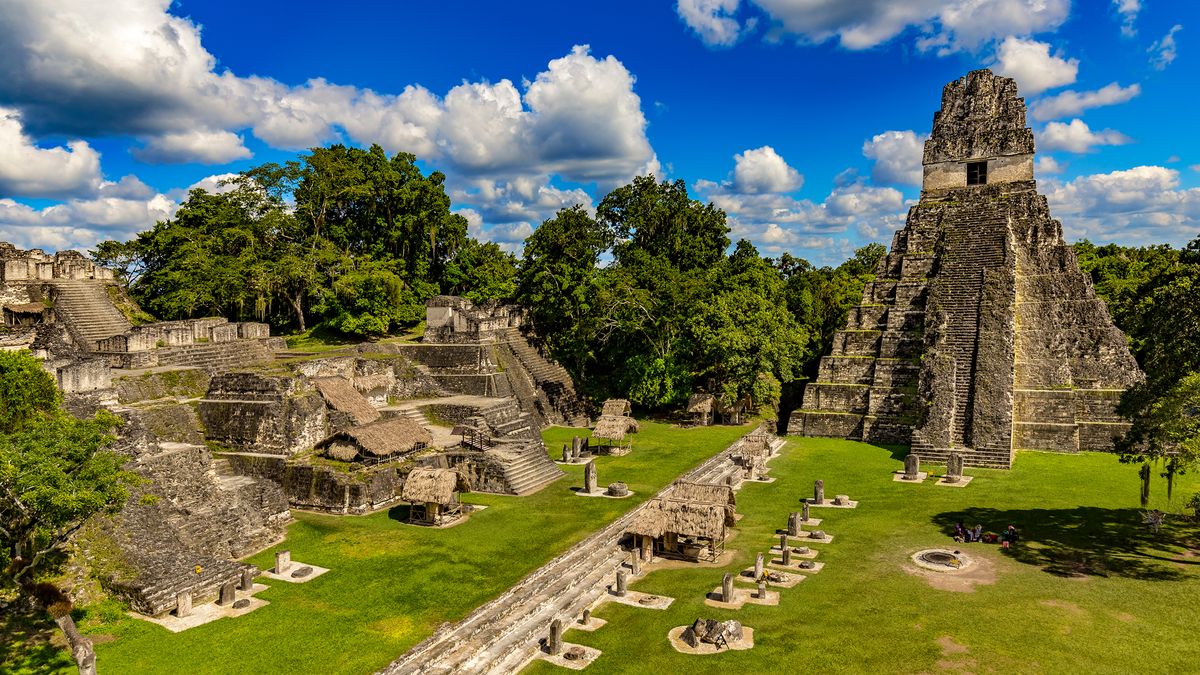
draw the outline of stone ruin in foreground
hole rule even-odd
[[[221,317],[132,325],[118,304],[131,305],[109,271],[76,252],[23,251],[0,241],[0,349],[30,349],[56,379],[71,413],[83,416],[105,407],[125,420],[115,448],[132,459],[126,466],[146,479],[116,517],[94,519],[80,544],[88,559],[102,555],[96,566],[104,584],[143,614],[160,615],[223,595],[259,571],[238,560],[282,540],[292,507],[347,515],[370,512],[400,503],[411,471],[455,472],[471,490],[523,495],[539,490],[564,475],[548,457],[539,432],[548,424],[588,425],[588,415],[566,371],[540,354],[520,333],[521,315],[511,307],[478,308],[461,298],[440,296],[427,303],[427,331],[422,341],[369,343],[323,353],[293,352],[262,323],[231,323]]]
[[[930,138],[925,142],[923,192],[864,291],[862,303],[850,311],[845,329],[836,333],[832,353],[822,358],[817,379],[806,386],[802,407],[789,418],[788,433],[910,445],[924,460],[945,461],[951,449],[960,453],[967,465],[1009,468],[1016,448],[1056,451],[1109,450],[1129,426],[1114,410],[1123,390],[1143,377],[1118,330],[1063,237],[1034,181],[1034,140],[1015,81],[980,69],[946,85]]]

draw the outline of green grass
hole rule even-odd
[[[603,655],[587,668],[589,673],[764,672],[931,672],[1162,673],[1195,672],[1200,659],[1200,642],[1195,639],[1200,602],[1200,525],[1176,515],[1159,535],[1151,535],[1141,521],[1136,468],[1105,454],[1061,455],[1021,451],[1012,471],[967,470],[977,478],[966,489],[894,483],[888,473],[901,468],[903,452],[853,442],[822,439],[792,439],[782,456],[771,461],[773,484],[747,484],[738,494],[739,511],[745,515],[728,547],[737,553],[729,567],[655,571],[631,588],[677,598],[668,610],[659,612],[608,603],[594,613],[610,623],[595,633],[568,631],[564,640],[601,648]],[[720,584],[721,575],[751,566],[756,553],[767,549],[817,478],[825,479],[827,495],[844,493],[861,502],[855,510],[812,509],[834,541],[818,547],[825,569],[791,589],[783,589],[779,607],[746,606],[736,612],[705,607],[704,594]],[[994,583],[975,586],[973,592],[941,591],[903,569],[912,551],[935,546],[958,547],[993,564]],[[754,649],[702,657],[677,654],[665,638],[670,628],[691,623],[696,617],[737,619],[756,630]],[[1007,555],[995,544],[955,544],[945,533],[958,519],[997,531],[1011,523],[1021,529],[1023,541]],[[1177,484],[1172,505],[1165,501],[1165,480],[1155,478],[1151,506],[1176,513],[1200,483],[1190,474]],[[558,673],[548,664],[535,663],[525,673]]]
[[[407,506],[361,517],[297,513],[286,543],[249,559],[263,569],[272,566],[274,549],[289,548],[295,560],[331,568],[330,572],[306,584],[268,582],[272,587],[258,595],[272,604],[239,618],[219,620],[175,635],[151,623],[130,618],[98,624],[84,619],[86,633],[112,640],[96,645],[100,673],[372,673],[430,634],[444,621],[456,621],[530,572],[645,499],[680,474],[727,446],[751,427],[709,427],[684,430],[645,421],[629,456],[597,460],[600,483],[624,480],[636,494],[625,500],[576,498],[571,488],[582,484],[582,466],[567,467],[567,476],[528,498],[468,493],[463,501],[489,506],[459,526],[439,531],[405,524]],[[583,429],[551,428],[544,433],[551,456],[561,455],[561,445]]]

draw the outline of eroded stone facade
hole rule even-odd
[[[817,379],[806,387],[803,406],[790,417],[789,433],[911,445],[924,458],[942,462],[951,450],[959,451],[968,465],[1009,467],[1015,448],[1057,451],[1107,450],[1129,426],[1114,411],[1121,391],[1142,377],[1122,335],[1084,274],[1032,178],[1033,136],[1025,121],[1025,108],[1014,81],[981,69],[947,85],[924,154],[925,178],[922,194],[864,292],[862,303],[851,311],[845,329],[836,335],[832,352],[822,359]]]

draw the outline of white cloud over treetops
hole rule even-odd
[[[918,186],[922,184],[923,178],[922,164],[924,143],[927,136],[920,136],[911,130],[898,131],[890,130],[877,135],[864,143],[862,150],[864,156],[873,160],[872,179],[875,183]]]
[[[1068,242],[1085,237],[1098,242],[1117,241],[1127,244],[1142,245],[1166,242],[1179,246],[1200,235],[1200,188],[1180,189],[1179,171],[1159,166],[1139,166],[1130,169],[1078,177],[1068,182],[1046,181],[1044,186],[1053,214],[1062,220]]]
[[[101,183],[100,156],[85,140],[71,140],[66,147],[40,148],[24,131],[20,113],[14,110],[0,107],[0,197],[22,196],[27,197],[53,197],[94,192]]]

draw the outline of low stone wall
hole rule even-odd
[[[395,504],[398,500],[408,466],[394,465],[383,465],[346,472],[327,466],[290,462],[283,458],[242,455],[231,453],[224,456],[238,474],[271,480],[280,486],[292,508],[339,514],[364,514]]]
[[[262,453],[288,455],[309,449],[328,435],[327,408],[319,393],[305,386],[296,378],[288,376],[268,376],[254,373],[236,372],[216,376],[211,381],[207,397],[199,402],[199,411],[208,439],[232,448]]]
[[[197,368],[185,368],[163,372],[147,373],[142,375],[117,377],[112,381],[119,401],[125,404],[171,397],[178,398],[197,398],[206,394],[211,378],[205,370]]]

